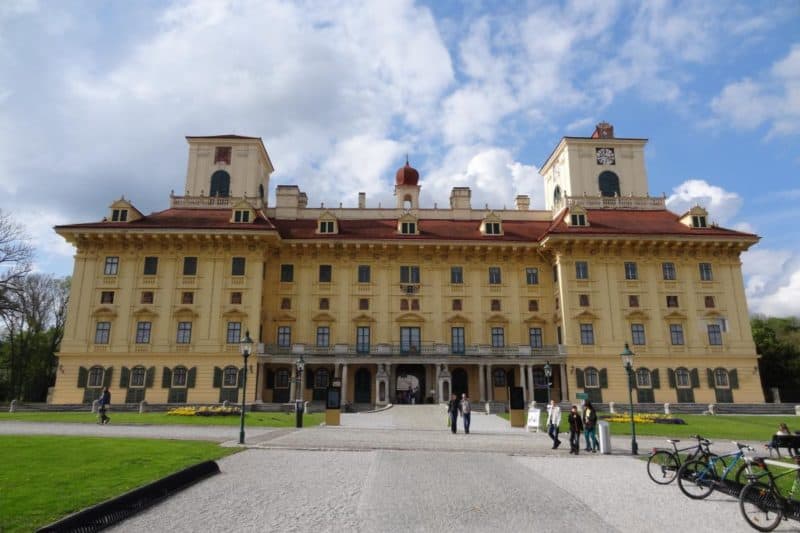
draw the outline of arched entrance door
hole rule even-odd
[[[371,372],[365,368],[359,368],[355,375],[355,384],[354,399],[355,403],[371,403],[371,397],[372,383]]]
[[[425,368],[423,365],[398,365],[396,374],[397,378],[394,386],[395,402],[405,404],[420,404],[425,402],[427,394],[426,393]]]
[[[452,385],[452,391],[459,399],[463,393],[469,394],[468,385],[468,376],[466,370],[462,368],[457,368],[452,371],[451,377]]]

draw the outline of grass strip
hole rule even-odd
[[[141,414],[137,412],[114,412],[112,409],[109,413],[111,424],[140,425],[154,425],[239,426],[241,417],[237,415],[223,416],[179,416],[158,412],[145,413]],[[97,423],[97,416],[87,412],[17,412],[15,413],[0,413],[0,424],[4,421],[19,421],[69,423]],[[245,416],[245,425],[256,427],[294,427],[296,422],[295,413],[267,412],[248,412]],[[304,414],[303,423],[305,427],[317,426],[324,421],[324,413]]]

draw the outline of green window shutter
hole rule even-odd
[[[604,368],[599,370],[599,380],[600,388],[608,388],[608,384],[607,369]]]
[[[659,389],[660,387],[659,370],[655,369],[651,371],[651,378],[652,388],[655,389]]]
[[[194,388],[196,383],[196,379],[197,369],[196,367],[192,367],[188,372],[187,379],[187,388]]]
[[[84,367],[79,367],[77,388],[85,388],[87,384],[88,380],[88,369]]]
[[[120,388],[128,388],[130,379],[130,370],[126,367],[123,366],[121,369],[120,382]]]
[[[109,367],[105,369],[103,384],[104,387],[108,387],[111,386],[113,373],[113,367]]]
[[[146,388],[150,388],[153,387],[156,370],[156,366],[151,366],[153,367],[148,368],[146,372]]]
[[[690,371],[691,387],[694,388],[699,388],[700,386],[699,381],[699,373],[697,369],[698,368],[694,368]]]
[[[170,368],[165,367],[163,368],[162,381],[162,388],[170,388],[171,386],[172,376],[172,372]]]
[[[221,388],[222,384],[222,376],[223,372],[221,368],[217,367],[214,367],[213,387],[216,388]]]
[[[738,377],[738,373],[737,369],[732,369],[730,370],[729,371],[729,381],[731,389],[738,389],[739,387]]]
[[[576,374],[577,388],[585,388],[585,384],[584,375],[583,369],[577,368],[575,370]]]
[[[715,387],[714,373],[712,369],[707,369],[707,375],[708,385],[710,389],[714,389]]]
[[[237,383],[237,387],[242,388],[243,386],[244,378],[246,369],[243,368],[239,370],[238,374]]]
[[[676,387],[676,381],[674,369],[668,368],[668,380],[669,386],[670,388],[675,389]]]

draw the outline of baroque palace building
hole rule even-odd
[[[333,378],[341,380],[344,400],[358,404],[443,401],[452,393],[468,392],[474,401],[508,401],[510,386],[522,387],[527,401],[545,401],[548,393],[544,364],[550,364],[553,397],[566,402],[585,392],[594,402],[628,401],[628,379],[619,355],[627,342],[634,354],[636,402],[764,402],[742,279],[740,254],[758,241],[757,236],[715,226],[701,206],[679,215],[666,209],[664,197],[649,196],[644,154],[646,138],[615,138],[612,125],[600,123],[591,137],[563,137],[542,166],[546,209],[532,211],[528,196],[517,196],[515,209],[474,208],[469,187],[453,187],[448,208],[420,206],[419,173],[407,163],[395,173],[395,207],[368,207],[364,193],[359,193],[357,207],[309,207],[307,195],[294,185],[278,185],[274,207],[266,202],[273,165],[260,138],[229,135],[187,138],[189,153],[184,196],[171,194],[169,209],[145,215],[124,197],[111,204],[108,216],[99,222],[64,225],[55,230],[76,248],[71,296],[52,403],[89,403],[108,385],[117,401],[159,403],[212,403],[245,399],[249,403],[284,403],[299,398],[320,402]],[[248,330],[258,343],[248,365],[247,390],[243,391],[239,341]],[[295,379],[295,363],[301,356],[306,364],[300,379]]]

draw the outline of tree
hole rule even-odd
[[[20,282],[30,272],[33,250],[21,226],[12,220],[10,216],[0,210],[0,310],[8,307],[12,295],[17,289]]]
[[[756,316],[751,319],[752,331],[757,350],[760,355],[759,366],[762,383],[768,398],[772,388],[779,388],[782,401],[800,401],[800,320],[794,317],[783,318]]]

